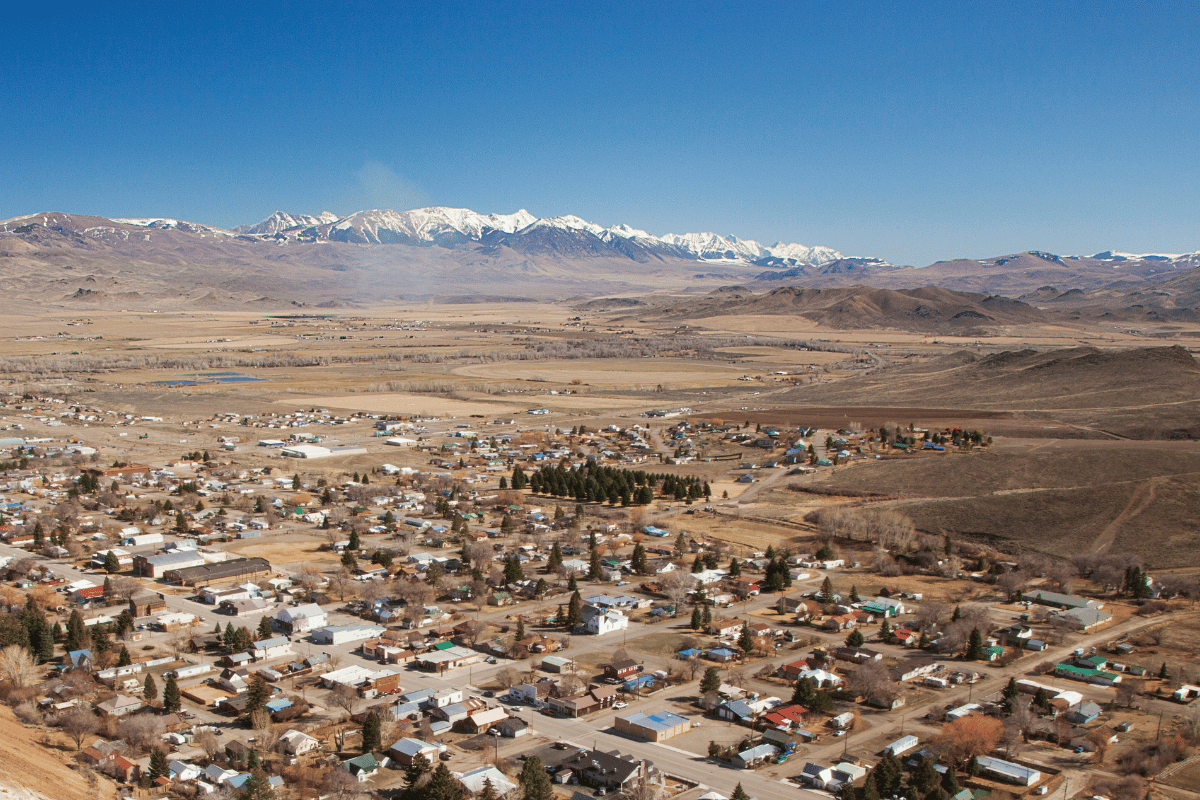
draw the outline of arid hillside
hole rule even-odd
[[[684,302],[667,303],[659,313],[667,319],[698,319],[747,314],[797,315],[826,326],[839,329],[895,329],[928,332],[965,332],[1001,326],[1046,322],[1044,313],[1025,303],[996,295],[971,294],[930,286],[914,289],[891,290],[858,285],[845,288],[818,289],[798,287],[783,287],[759,294],[744,290],[724,290]]]
[[[1200,450],[1189,444],[1182,449],[1166,443],[1143,443],[1106,440],[1076,441],[1059,440],[1032,451],[1002,446],[969,456],[952,453],[930,458],[896,457],[839,471],[819,484],[824,490],[863,491],[902,497],[885,504],[909,516],[920,529],[986,543],[1011,553],[1029,549],[1066,557],[1087,552],[1133,552],[1157,569],[1200,566],[1200,524],[1191,512],[1200,496]]]
[[[1181,347],[1141,348],[1122,351],[1102,351],[1091,346],[1042,352],[1032,350],[1008,351],[983,356],[969,352],[953,353],[924,363],[877,370],[868,375],[830,384],[799,387],[780,395],[789,402],[817,405],[849,405],[869,396],[871,404],[918,406],[935,405],[1014,411],[1055,419],[1125,438],[1200,438],[1200,426],[1196,413],[1200,403],[1200,366],[1188,351]]]

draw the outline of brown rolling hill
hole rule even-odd
[[[659,315],[667,319],[699,319],[748,314],[795,315],[838,329],[892,329],[937,333],[969,333],[1004,326],[1042,323],[1047,320],[1044,313],[1026,303],[1001,296],[966,293],[931,286],[897,290],[856,285],[851,287],[818,289],[797,287],[783,287],[760,294],[740,289],[728,289],[682,302],[669,303],[659,309]]]
[[[936,358],[920,364],[879,369],[870,374],[834,383],[796,387],[776,399],[806,406],[854,405],[869,396],[873,405],[924,406],[934,405],[1015,411],[1129,438],[1200,438],[1200,366],[1188,351],[1179,346],[1110,351],[1087,347],[1041,352],[1032,350],[1008,351],[986,355],[964,352]]]

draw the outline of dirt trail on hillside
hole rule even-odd
[[[1150,479],[1135,491],[1129,502],[1119,515],[1110,523],[1104,529],[1092,543],[1091,551],[1095,553],[1103,552],[1112,546],[1115,541],[1117,531],[1127,522],[1141,513],[1154,501],[1158,484],[1165,480],[1165,476]]]

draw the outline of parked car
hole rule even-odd
[[[628,703],[621,701],[616,702],[611,706],[615,709],[622,709],[628,707]]]

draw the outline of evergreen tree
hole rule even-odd
[[[892,638],[892,632],[886,616],[882,621],[879,634],[882,641],[886,642],[890,642]]]
[[[477,800],[498,800],[498,796],[494,786],[489,777],[486,777]]]
[[[524,576],[522,566],[518,556],[514,554],[505,560],[504,575],[505,584],[515,584],[523,580]]]
[[[741,576],[742,572],[741,564],[735,556],[731,560],[728,571],[729,575],[733,577]]]
[[[362,733],[362,749],[363,753],[370,753],[377,752],[382,750],[382,733],[381,720],[376,712],[371,711],[364,722]]]
[[[122,610],[114,621],[114,631],[117,636],[123,638],[133,631],[135,624],[134,619],[128,608]]]
[[[357,530],[352,529],[348,538],[348,543],[345,550],[352,551],[356,551],[361,549],[361,542]]]
[[[519,776],[518,781],[524,792],[524,800],[552,800],[553,795],[550,780],[540,758],[536,755],[532,755],[527,758]]]
[[[348,570],[353,571],[357,569],[357,561],[354,550],[347,549],[341,554],[340,564]]]
[[[948,795],[952,796],[958,793],[960,789],[954,764],[950,763],[945,774],[944,774],[941,782],[941,786]]]
[[[500,527],[502,535],[506,536],[511,536],[515,530],[515,524],[511,516],[507,513],[503,516]]]
[[[705,671],[700,683],[700,691],[702,695],[715,692],[720,688],[722,681],[719,673],[716,667],[708,667]]]
[[[511,487],[515,490],[523,490],[527,484],[527,477],[519,465],[514,466],[510,481]]]
[[[175,713],[179,711],[181,707],[181,694],[175,679],[172,675],[168,674],[166,680],[163,691],[163,710],[168,713]]]
[[[412,762],[405,770],[405,793],[407,797],[416,798],[417,785],[423,775],[429,772],[431,768],[429,761],[420,753],[413,757]]]
[[[126,646],[122,645],[121,649],[118,655],[117,667],[121,667],[129,666],[132,664],[132,660]]]
[[[858,603],[862,601],[857,590],[857,586],[852,586],[849,595],[849,599],[851,603]]]
[[[594,581],[599,580],[601,576],[601,559],[599,549],[594,546],[590,549],[589,564],[588,579]]]
[[[263,707],[270,697],[271,690],[266,680],[260,673],[256,673],[251,680],[246,692],[246,699],[245,712],[247,716]]]
[[[861,791],[861,800],[879,800],[880,796],[877,779],[872,771],[867,776]]]
[[[246,767],[248,771],[253,771],[259,769],[260,763],[259,755],[257,749],[251,748],[247,754]]]
[[[1165,681],[1169,679],[1169,671],[1165,660],[1161,665],[1160,669],[1158,672],[1158,678]]]
[[[740,781],[736,786],[731,796],[730,800],[750,800],[749,796],[741,785]]]
[[[120,567],[117,557],[110,549],[106,554],[103,562],[105,571],[113,575],[119,571]]]
[[[903,777],[903,769],[899,760],[889,749],[873,771],[876,777],[876,783],[881,795],[887,797],[891,797],[898,794]]]
[[[526,638],[526,632],[523,618],[518,618],[515,634],[515,639],[518,643]]]
[[[293,475],[291,486],[293,490],[297,490],[301,489],[301,481],[298,473]]]
[[[190,531],[187,519],[183,511],[181,509],[176,515],[176,520],[174,530],[179,533],[186,533]]]
[[[151,754],[148,771],[149,777],[153,780],[161,777],[165,777],[168,773],[168,763],[165,754],[162,750],[156,748]]]
[[[713,621],[711,607],[706,602],[703,607],[702,628],[706,630],[710,627]]]
[[[261,640],[271,638],[273,634],[270,618],[268,616],[264,615],[261,619],[256,631],[258,640]]]
[[[544,578],[539,578],[534,590],[535,597],[540,598],[545,594],[548,589],[548,585]]]
[[[979,772],[979,765],[976,756],[973,755],[968,763],[967,770],[967,774],[971,777],[977,777]]]
[[[702,627],[702,609],[698,606],[694,606],[692,613],[690,626],[692,630],[700,630]]]
[[[961,607],[956,605],[953,612],[952,617],[952,622],[958,622],[961,618]]]
[[[861,631],[856,628],[851,631],[846,640],[846,646],[856,648],[862,646],[865,640],[865,638]]]
[[[567,628],[571,629],[583,623],[582,606],[582,599],[579,592],[575,591],[571,596],[568,606],[566,625]]]
[[[932,761],[927,758],[921,758],[921,762],[912,776],[912,785],[920,794],[923,797],[940,785],[940,776],[936,770]]]
[[[576,575],[572,572],[569,577],[567,587],[568,591],[573,593],[578,592],[578,581]]]
[[[687,550],[687,541],[684,533],[680,532],[677,537],[674,544],[674,552],[678,555],[684,554]]]
[[[834,594],[830,578],[827,575],[822,582],[818,598],[821,603],[827,605],[834,603]]]
[[[552,546],[547,562],[547,574],[555,574],[561,566],[563,559],[561,547],[556,540]]]
[[[981,632],[978,628],[973,628],[970,635],[969,644],[965,656],[969,660],[983,660],[985,656],[984,638]]]
[[[637,543],[634,548],[631,559],[631,566],[633,571],[638,575],[646,575],[648,571],[646,552],[641,543]]]
[[[464,800],[465,794],[464,788],[451,774],[447,766],[443,763],[439,763],[433,771],[430,779],[422,789],[422,800]],[[545,781],[549,786],[549,780],[547,776]],[[527,800],[529,796],[527,791],[526,796]]]
[[[739,648],[745,653],[749,653],[754,645],[754,637],[750,629],[748,620],[744,625],[739,636],[737,643]]]
[[[88,634],[81,615],[78,609],[73,609],[69,617],[67,624],[65,648],[67,652],[69,652],[86,649],[88,645]]]
[[[158,695],[158,691],[156,683],[152,674],[147,674],[145,681],[142,695],[147,704],[153,704],[157,699]]]
[[[251,771],[251,776],[245,782],[235,796],[235,800],[271,800],[274,795],[268,776],[262,769],[256,768]]]
[[[815,684],[812,679],[806,677],[799,680],[795,685],[792,697],[792,702],[803,706],[811,710],[815,698],[816,692]]]
[[[1011,703],[1015,701],[1019,695],[1019,689],[1015,677],[1010,677],[1010,678],[1003,692],[1003,695],[1008,702]]]

